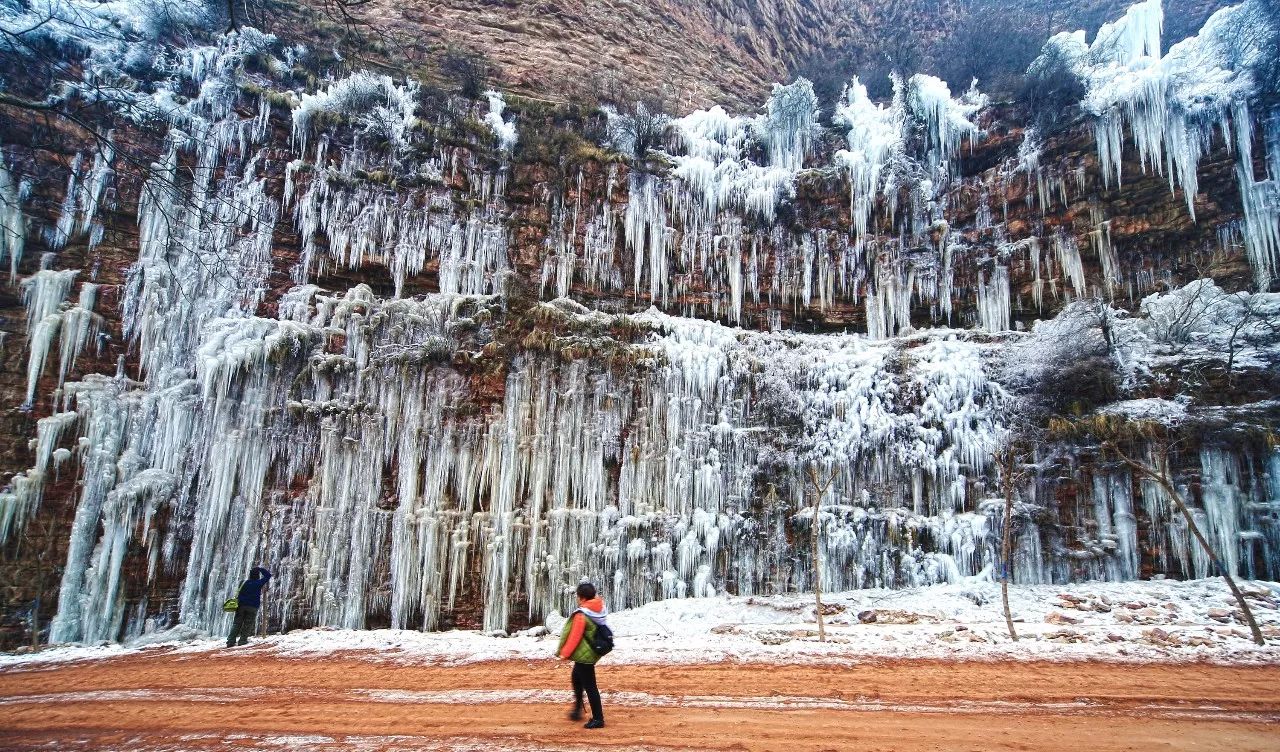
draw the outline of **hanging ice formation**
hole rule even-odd
[[[742,278],[747,260],[742,223],[748,217],[773,225],[779,203],[794,197],[796,176],[808,156],[817,125],[817,100],[809,81],[802,78],[787,86],[776,84],[762,114],[752,117],[732,116],[718,106],[669,121],[673,151],[665,155],[671,164],[671,178],[663,179],[637,172],[632,174],[625,218],[627,248],[634,255],[633,291],[665,305],[681,294],[678,271],[721,278],[725,269],[731,280]],[[745,285],[732,281],[728,306],[729,320],[740,321]],[[754,278],[754,268],[745,271]]]
[[[1123,177],[1121,160],[1126,125],[1137,150],[1141,168],[1167,175],[1170,190],[1182,189],[1188,210],[1194,219],[1199,164],[1212,146],[1215,130],[1235,153],[1237,174],[1244,212],[1244,239],[1259,289],[1267,289],[1280,266],[1280,155],[1280,134],[1274,124],[1280,112],[1252,113],[1250,104],[1258,95],[1265,76],[1262,66],[1273,51],[1258,43],[1257,30],[1278,24],[1264,2],[1252,0],[1214,12],[1197,35],[1176,43],[1161,55],[1162,0],[1146,0],[1131,7],[1122,19],[1102,26],[1092,43],[1086,43],[1084,31],[1056,34],[1027,72],[1040,77],[1063,67],[1082,82],[1086,92],[1080,106],[1092,117],[1103,180],[1119,184]],[[1256,177],[1253,156],[1255,116],[1270,124],[1264,134],[1267,177]]]
[[[503,94],[495,90],[489,90],[485,94],[489,107],[489,112],[484,116],[484,121],[492,131],[498,143],[499,149],[509,153],[515,145],[518,138],[518,135],[514,118],[504,120],[503,115],[506,105]]]
[[[405,145],[406,134],[413,125],[418,83],[412,80],[401,86],[395,84],[389,76],[360,71],[345,78],[329,83],[324,90],[313,94],[303,93],[293,111],[294,137],[303,153],[307,148],[309,135],[316,126],[316,120],[321,116],[352,119],[361,137],[385,140],[397,146]]]
[[[185,568],[179,613],[187,625],[216,629],[222,625],[220,602],[254,561],[273,561],[278,577],[268,614],[282,623],[362,628],[374,617],[397,626],[431,628],[465,596],[483,603],[486,630],[563,607],[580,577],[595,579],[619,608],[664,598],[807,588],[816,573],[787,540],[813,524],[808,509],[809,462],[837,472],[821,510],[824,588],[913,587],[989,572],[998,550],[993,458],[1003,439],[1004,390],[987,376],[994,349],[945,331],[877,344],[860,337],[752,333],[656,312],[614,318],[565,301],[541,304],[498,402],[478,413],[461,409],[476,400],[458,355],[478,351],[503,325],[502,298],[436,294],[417,300],[381,300],[362,285],[336,297],[309,285],[295,288],[282,300],[279,318],[209,318],[193,346],[194,372],[169,383],[93,377],[67,387],[67,411],[41,425],[42,458],[70,426],[80,425],[84,478],[55,633],[58,640],[103,639],[140,629],[146,606],[126,615],[120,593],[122,557],[132,539],[145,546],[149,570]],[[1094,544],[1067,547],[1061,527],[1025,519],[1019,527],[1019,578],[1032,582],[1135,577],[1136,535],[1127,475],[1097,476],[1089,517],[1100,521]],[[1208,497],[1209,528],[1232,540],[1244,507]],[[1146,489],[1142,501],[1169,522],[1174,550],[1192,551],[1157,488]],[[1271,571],[1272,560],[1242,537],[1237,562],[1260,574]],[[1278,532],[1249,513],[1249,527],[1269,546]],[[1250,494],[1248,482],[1233,475],[1222,493]],[[1177,560],[1169,568],[1204,573],[1203,562]],[[647,366],[619,373],[609,359]],[[1230,454],[1212,468],[1240,461]]]
[[[27,308],[27,326],[29,351],[28,378],[25,407],[30,408],[35,398],[37,386],[55,338],[59,338],[59,388],[88,342],[96,336],[101,317],[93,311],[96,299],[98,285],[88,282],[82,284],[77,304],[64,309],[63,304],[79,272],[75,270],[56,271],[44,269],[22,281],[24,302]]]
[[[959,99],[953,99],[945,83],[931,76],[917,75],[906,81],[895,79],[895,101],[888,107],[871,103],[861,82],[853,80],[835,114],[835,121],[848,129],[848,148],[838,151],[828,167],[807,164],[817,126],[817,102],[810,83],[802,78],[788,86],[776,85],[762,113],[754,117],[732,116],[718,106],[660,124],[670,132],[669,177],[632,172],[624,223],[626,246],[634,258],[632,294],[687,315],[707,315],[742,324],[745,301],[770,307],[827,310],[838,299],[905,312],[902,316],[876,319],[892,322],[888,329],[868,326],[874,336],[889,336],[906,330],[912,298],[932,303],[943,319],[950,311],[950,267],[944,268],[945,240],[936,251],[940,263],[918,273],[900,259],[902,241],[868,242],[871,216],[877,207],[895,222],[901,193],[909,204],[901,227],[893,230],[917,242],[939,229],[953,162],[963,141],[977,139],[979,131],[970,119],[985,101],[975,88]],[[820,170],[834,167],[848,177],[854,235],[820,230],[798,235],[778,222],[777,210],[794,197],[798,176],[806,169]],[[610,114],[615,147],[633,146],[634,120]],[[686,302],[685,294],[698,282],[713,292],[707,307]]]
[[[464,111],[488,126],[469,149],[427,142],[413,83],[360,72],[292,98],[291,123],[272,116],[271,96],[252,101],[236,85],[245,57],[272,55],[272,39],[246,28],[206,46],[157,56],[169,82],[147,96],[149,112],[172,126],[137,204],[139,254],[120,293],[122,330],[131,350],[115,372],[72,379],[104,320],[94,276],[50,262],[22,281],[28,333],[28,401],[39,410],[31,467],[0,492],[0,542],[20,532],[62,473],[80,479],[51,641],[127,638],[163,614],[212,632],[228,627],[220,605],[252,565],[267,562],[277,574],[266,608],[270,625],[435,628],[474,608],[490,631],[567,607],[578,578],[593,578],[616,609],[664,598],[928,584],[991,575],[1002,531],[995,456],[1008,437],[1013,382],[1045,377],[1076,343],[1104,337],[1083,303],[1025,333],[1012,333],[1017,264],[1032,266],[1034,304],[1088,296],[1080,244],[1092,242],[1107,284],[1122,284],[1104,215],[1091,216],[1090,242],[1059,228],[1018,239],[1004,233],[999,190],[975,183],[977,250],[951,228],[946,212],[959,149],[978,136],[976,89],[959,98],[928,75],[897,81],[890,105],[873,104],[859,81],[850,83],[835,117],[846,138],[832,165],[813,165],[818,105],[808,81],[777,87],[758,116],[733,116],[717,107],[649,124],[666,135],[653,173],[609,165],[593,201],[580,170],[560,194],[543,186],[548,229],[531,264],[506,194],[517,128],[496,91]],[[1041,474],[1021,484],[1014,570],[1017,582],[1137,578],[1146,568],[1199,577],[1211,571],[1159,488],[1103,466],[1090,466],[1069,503],[1057,500],[1063,457],[1033,456],[1026,466]],[[1280,578],[1280,530],[1273,511],[1280,457],[1206,447],[1199,457],[1201,520],[1233,569],[1249,576]],[[1264,327],[1225,305],[1238,299],[1205,282],[1144,300],[1137,315],[1113,321],[1121,374],[1131,382],[1190,338],[1220,348],[1236,335],[1263,341]],[[110,150],[72,164],[62,211],[45,235],[50,246],[95,241],[96,211],[111,200]],[[788,225],[785,210],[807,170],[850,183],[853,232]],[[864,309],[868,334],[809,335],[783,330],[783,309],[829,309],[839,303]],[[16,271],[28,230],[24,187],[0,167],[0,254]],[[1159,54],[1150,4],[1104,34],[1124,64]],[[912,330],[913,305],[946,322],[959,295],[972,295],[965,322],[986,331]],[[1038,179],[1041,203],[1082,191],[1079,171]],[[618,296],[607,314],[567,299],[581,287]],[[760,333],[672,312],[744,323],[747,302],[764,311]],[[822,568],[792,541],[821,526]],[[809,467],[835,474],[814,515]],[[284,216],[299,236],[296,261],[275,242]],[[613,114],[614,146],[634,153],[636,136]],[[1269,361],[1265,347],[1251,345],[1235,355],[1257,368]],[[1280,309],[1273,295],[1247,297],[1248,311]],[[116,10],[92,5],[93,19],[117,29]],[[1185,405],[1117,406],[1185,416]],[[173,601],[152,600],[169,576],[177,579]],[[967,283],[953,275],[964,254],[976,272]],[[1018,161],[1040,174],[1033,140]],[[1202,304],[1196,331],[1177,315]],[[1167,134],[1146,142],[1168,156]]]
[[[18,266],[21,261],[26,241],[26,221],[21,208],[25,186],[15,183],[14,179],[0,158],[0,263],[8,257],[11,282],[16,280]]]
[[[889,107],[871,102],[864,84],[856,78],[847,86],[833,119],[847,129],[847,148],[835,152],[834,162],[847,171],[852,219],[858,251],[866,252],[875,274],[868,275],[865,303],[869,335],[880,339],[909,331],[912,299],[934,302],[934,320],[950,318],[953,249],[948,242],[943,211],[954,161],[963,142],[977,139],[980,131],[970,119],[986,103],[975,83],[962,99],[953,99],[945,81],[919,73],[904,81],[895,74],[891,78],[895,95]],[[878,209],[891,226],[898,223],[899,205],[904,193],[908,202],[902,233],[933,247],[936,256],[928,264],[903,262],[903,243],[867,244]],[[940,244],[923,238],[938,228],[942,230]],[[985,327],[994,321],[979,312],[979,324]],[[985,302],[980,288],[977,301],[980,310]]]

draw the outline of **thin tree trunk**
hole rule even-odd
[[[1112,444],[1113,449],[1122,461],[1141,474],[1155,481],[1174,502],[1183,516],[1191,532],[1221,574],[1241,609],[1252,634],[1254,642],[1260,646],[1266,643],[1247,601],[1237,586],[1232,576],[1200,530],[1179,492],[1175,489],[1167,475],[1167,459],[1159,472],[1143,463],[1128,457]]]
[[[1007,461],[1002,480],[1002,484],[1004,499],[1004,523],[1002,538],[1001,569],[1001,586],[1003,611],[1008,631],[1012,640],[1017,642],[1018,638],[1011,615],[1009,603],[1009,581],[1011,565],[1011,535],[1013,502],[1012,495],[1012,478],[1013,452],[1010,448],[1007,452]]]
[[[825,631],[823,615],[823,606],[821,598],[821,584],[820,531],[820,502],[836,476],[834,469],[828,476],[825,482],[819,480],[815,462],[809,465],[809,475],[814,487],[814,492],[812,508],[811,536],[813,567],[813,584],[816,608],[815,612],[820,642],[825,642]]]
[[[31,647],[35,648],[39,647],[39,612],[41,605],[41,597],[37,593],[33,608],[31,623]],[[37,578],[38,583],[42,583],[42,578]]]

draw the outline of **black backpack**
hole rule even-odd
[[[612,651],[614,644],[613,634],[610,628],[606,624],[596,623],[592,620],[595,625],[594,634],[588,643],[597,656],[602,657]],[[591,619],[584,612],[584,617]]]

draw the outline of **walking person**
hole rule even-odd
[[[584,708],[584,693],[589,701],[592,717],[583,727],[589,729],[604,728],[604,720],[600,696],[595,673],[595,665],[601,656],[612,648],[612,633],[607,624],[607,610],[594,585],[584,581],[577,588],[578,607],[570,616],[563,627],[558,653],[560,660],[573,660],[572,679],[575,702],[569,717],[573,721],[581,720]]]
[[[232,647],[237,641],[240,646],[246,645],[248,637],[256,630],[258,612],[261,602],[261,591],[273,575],[263,567],[255,567],[250,570],[249,578],[241,586],[238,592],[234,620],[232,630],[227,640],[227,647]]]

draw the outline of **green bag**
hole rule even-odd
[[[237,611],[239,606],[237,598],[232,598],[225,601],[222,607],[222,611],[232,613]]]

